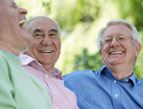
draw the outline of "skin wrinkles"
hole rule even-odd
[[[135,44],[132,38],[128,38],[126,41],[120,42],[115,39],[115,36],[116,38],[118,34],[123,34],[125,36],[131,37],[132,34],[132,30],[126,26],[122,24],[115,24],[117,25],[112,25],[107,28],[104,32],[102,36],[102,39],[106,39],[107,37],[108,36],[113,37],[112,43],[104,45],[106,44],[101,45],[102,47],[100,51],[100,53],[102,57],[103,63],[109,68],[111,68],[111,72],[112,70],[114,76],[118,79],[122,79],[131,75],[133,70],[134,65],[136,58],[137,58],[140,51],[140,46],[139,44]]]
[[[0,48],[17,55],[21,54],[20,53],[21,49],[23,49],[25,45],[29,44],[28,43],[31,39],[31,37],[29,33],[23,28],[22,29],[23,24],[19,22],[23,21],[21,20],[26,20],[25,17],[25,16],[27,13],[27,11],[25,9],[18,7],[14,1],[12,0],[1,0],[0,3],[0,14],[1,12],[0,21],[0,31],[1,35],[0,40]]]
[[[32,57],[36,60],[46,69],[48,73],[51,73],[54,67],[54,65],[58,59],[60,54],[61,45],[60,36],[59,38],[58,28],[56,24],[50,19],[46,17],[42,17],[35,19],[26,25],[26,29],[30,32],[33,38],[33,39],[26,49],[26,54],[30,55]]]

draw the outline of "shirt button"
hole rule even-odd
[[[128,79],[126,79],[126,82],[128,82]]]
[[[50,76],[48,74],[44,76],[47,78]]]
[[[118,96],[116,93],[115,95],[114,95],[116,99]]]
[[[116,83],[116,80],[112,81],[115,83]]]

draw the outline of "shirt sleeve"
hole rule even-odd
[[[8,64],[9,63],[5,62],[5,60],[0,58],[0,109],[18,109],[16,105],[16,103],[14,99],[14,91],[13,86],[11,81],[12,79],[10,75],[11,71],[10,73],[10,70],[8,66]]]

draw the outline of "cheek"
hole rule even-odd
[[[59,44],[58,46],[59,52],[61,49],[61,44]]]
[[[31,42],[31,46],[35,49],[39,47],[37,46],[40,46],[41,42],[40,41],[35,39],[36,40],[32,40]]]
[[[135,53],[136,50],[135,49],[133,45],[125,44],[127,45],[124,45],[125,50],[126,48],[127,54],[129,54],[130,55]]]
[[[37,52],[39,43],[38,43],[35,41],[31,41],[31,44],[30,42],[29,47],[30,51],[34,53]]]
[[[102,56],[105,57],[103,56],[108,55],[110,47],[105,45],[102,49],[101,52]]]
[[[102,60],[104,60],[105,56],[106,58],[105,53],[103,49],[100,51],[100,54],[102,58]]]
[[[59,51],[61,48],[61,43],[58,39],[57,41],[54,41],[55,48],[56,47]]]
[[[34,51],[36,48],[35,44],[31,44],[30,47],[29,45],[30,51]]]

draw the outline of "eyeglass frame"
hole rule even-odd
[[[133,41],[133,37],[124,35],[122,34],[117,34],[116,37],[113,37],[109,35],[110,36],[105,36],[109,38],[106,39],[101,41],[100,42],[101,47],[103,45],[110,45],[112,42],[114,38],[118,43],[121,43],[127,40],[128,39],[132,39]],[[122,37],[121,38],[121,36],[122,36]]]

